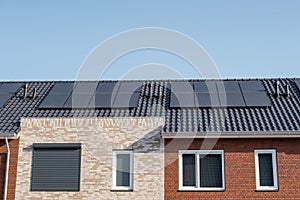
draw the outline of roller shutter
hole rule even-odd
[[[34,144],[33,147],[32,175],[31,178],[31,191],[80,191],[80,175],[81,153],[81,145],[76,143],[77,144],[64,144],[61,143],[57,144]]]

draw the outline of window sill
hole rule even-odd
[[[133,192],[133,189],[131,188],[121,188],[123,189],[119,188],[114,188],[109,191],[114,192]]]
[[[176,191],[181,192],[225,192],[225,188],[180,188]]]
[[[279,191],[278,188],[273,188],[275,189],[256,189],[256,192],[278,192]]]

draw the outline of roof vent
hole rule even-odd
[[[36,92],[37,94],[36,89],[35,87],[33,90],[33,95],[32,93],[31,99],[35,99],[36,97]]]
[[[290,98],[291,96],[290,87],[287,83],[286,88],[286,95],[285,93],[286,97]]]
[[[28,84],[25,84],[24,86],[24,90],[23,99],[32,100],[30,99],[35,99],[37,96],[37,92],[36,88],[33,89],[32,94],[31,96],[28,96]]]
[[[280,88],[279,90],[280,82],[278,81],[276,81],[276,86],[275,84],[276,90],[275,97],[279,98],[280,96]]]
[[[24,93],[23,98],[26,99],[27,97],[27,93],[28,85],[26,83],[24,86]]]

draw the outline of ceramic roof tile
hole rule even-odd
[[[162,131],[163,134],[176,133],[182,133],[229,132],[237,132],[240,134],[252,132],[271,132],[300,131],[300,91],[294,81],[294,79],[259,79],[263,84],[272,103],[272,107],[232,108],[221,107],[219,108],[170,108],[169,98],[170,96],[170,80],[140,81],[143,84],[137,106],[136,108],[88,109],[39,109],[38,107],[56,82],[55,81],[33,82],[27,82],[28,88],[28,94],[31,96],[35,88],[37,93],[37,99],[23,99],[23,89],[20,89],[0,110],[0,136],[12,136],[20,131],[20,117],[31,118],[51,117],[56,118],[87,117],[147,117],[160,116],[165,118],[165,125]],[[275,86],[276,81],[280,82],[279,90],[282,95],[278,98],[273,95],[276,91]],[[291,99],[285,96],[286,85],[290,85]],[[1,84],[7,84],[10,82],[2,82]],[[239,82],[246,81],[240,78]],[[197,82],[197,80],[189,80],[193,82]]]

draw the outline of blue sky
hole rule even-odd
[[[146,27],[159,27],[171,29],[181,32],[191,37],[204,47],[216,64],[222,78],[257,77],[300,77],[300,11],[300,1],[278,1],[272,0],[234,1],[230,0],[218,1],[213,0],[207,1],[129,1],[78,1],[70,0],[60,1],[56,0],[50,1],[2,1],[0,3],[0,80],[75,80],[82,63],[92,49],[101,42],[111,36],[130,29]],[[103,79],[118,79],[133,67],[147,63],[161,63],[175,68],[184,78],[200,78],[194,72],[189,64],[175,56],[164,52],[152,50],[146,50],[125,55],[112,64]]]

